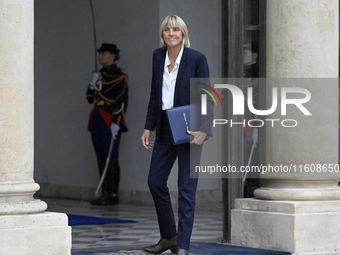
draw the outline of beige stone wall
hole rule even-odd
[[[33,194],[39,189],[39,185],[33,181],[34,122],[33,109],[34,96],[33,75],[33,41],[34,26],[33,22],[34,4],[33,0],[0,0],[0,32],[1,36],[0,51],[0,180],[0,217],[1,223],[0,230],[0,254],[26,255],[71,255],[71,229],[68,225],[68,220],[65,214],[45,212],[47,203],[33,198]]]
[[[338,38],[339,29],[338,14],[338,1],[334,0],[311,0],[307,1],[285,0],[272,0],[267,2],[267,78],[338,78]]]
[[[268,182],[266,187],[255,192],[257,198],[292,200],[296,199],[317,200],[340,199],[340,190],[337,184],[340,179],[340,172],[310,172],[304,171],[305,167],[313,167],[319,164],[336,165],[338,160],[338,80],[339,16],[338,12],[339,2],[334,0],[320,1],[307,1],[276,0],[268,1],[267,12],[267,77],[272,79],[267,79],[267,95],[271,95],[273,87],[298,87],[307,89],[311,94],[311,100],[303,105],[311,112],[312,116],[305,116],[295,105],[287,106],[287,115],[283,117],[280,111],[276,111],[270,118],[277,119],[294,119],[298,121],[298,125],[294,128],[278,127],[266,129],[267,165],[297,167],[297,171],[273,173],[268,173],[260,176]],[[301,98],[302,94],[292,93],[288,98]],[[307,194],[299,192],[305,188],[314,191]],[[267,96],[267,105],[271,105],[272,101],[271,97]],[[320,182],[311,181],[309,180],[320,180]],[[276,195],[271,196],[272,190]],[[293,189],[291,192],[286,189]]]

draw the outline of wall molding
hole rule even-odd
[[[72,186],[56,184],[46,183],[40,184],[40,190],[34,195],[43,200],[44,197],[49,198],[72,199],[76,200],[89,201],[96,198],[94,195],[96,188],[91,187],[77,186]],[[154,204],[152,197],[149,191],[127,190],[120,190],[120,203],[137,205],[144,206],[153,206]],[[205,205],[209,203],[216,203],[220,202],[220,195],[218,189],[214,190],[198,190],[196,194],[196,205]],[[170,196],[173,204],[176,205],[178,200],[178,191],[171,191]]]

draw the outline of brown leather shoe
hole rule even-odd
[[[169,239],[160,239],[158,243],[154,245],[149,246],[144,248],[143,251],[148,253],[155,254],[160,254],[164,252],[169,249],[171,250],[171,253],[175,254],[176,252],[177,240],[177,236],[174,237]]]
[[[176,255],[189,255],[189,250],[183,249],[177,249],[176,251]]]

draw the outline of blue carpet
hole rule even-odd
[[[124,220],[105,218],[95,217],[67,214],[69,223],[69,226],[82,225],[104,224],[108,224],[127,223],[139,223],[136,221],[128,220]]]
[[[223,255],[227,254],[230,255],[288,255],[292,253],[287,252],[274,251],[270,250],[258,249],[236,246],[219,244],[215,243],[205,243],[203,244],[194,244],[190,245],[190,249],[189,253],[197,255]],[[128,254],[143,255],[142,248],[137,248],[133,249],[116,249],[112,250],[92,251],[86,251],[72,252],[72,255],[105,255],[103,254],[112,255],[121,255]],[[171,254],[167,252],[162,254]]]

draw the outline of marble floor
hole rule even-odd
[[[82,201],[42,198],[48,205],[47,211],[88,216],[102,217],[107,218],[115,218],[123,220],[131,220],[138,221],[138,223],[106,224],[102,225],[81,225],[72,227],[72,251],[88,251],[93,250],[137,248],[158,242],[160,237],[159,232],[156,213],[154,207],[150,207],[122,204],[106,208],[92,209],[88,202]],[[222,203],[217,203],[204,206],[197,206],[196,211],[193,231],[191,241],[192,243],[215,242],[221,242],[223,234],[223,210]],[[178,208],[174,208],[175,213]],[[175,214],[176,219],[177,221],[177,214]]]

